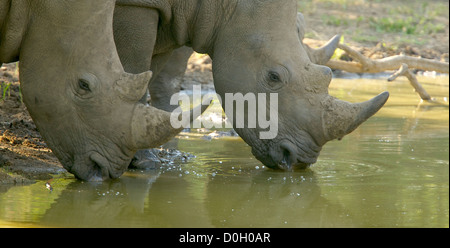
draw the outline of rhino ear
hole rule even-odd
[[[119,80],[115,82],[114,88],[121,98],[126,100],[135,102],[140,100],[144,95],[147,91],[148,85],[152,76],[152,71],[148,71],[138,74],[132,74],[124,72]]]

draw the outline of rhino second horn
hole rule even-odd
[[[131,102],[139,101],[145,94],[148,88],[148,85],[152,76],[152,71],[148,71],[138,74],[133,74],[124,72],[121,78],[116,82],[114,86],[115,90],[119,93],[120,97],[126,100],[133,101]]]
[[[325,108],[322,115],[323,127],[325,138],[328,141],[335,139],[340,139],[344,136],[350,133],[384,106],[389,97],[389,92],[384,92],[368,101],[360,103],[351,103],[333,98],[331,96],[322,103]]]
[[[304,45],[305,49],[306,50],[311,61],[316,64],[323,65],[327,64],[328,62],[334,54],[340,42],[341,36],[342,35],[336,35],[331,39],[326,43],[326,44],[319,48],[315,49],[308,47],[310,46]]]

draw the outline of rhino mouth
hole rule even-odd
[[[86,181],[97,182],[104,181],[108,179],[112,179],[120,177],[124,171],[123,166],[111,162],[104,156],[97,152],[92,152],[83,156],[78,156],[73,163],[63,163],[63,165],[72,165],[65,167],[69,172],[73,174],[79,179]],[[124,164],[129,165],[127,163],[125,162]]]
[[[285,140],[281,142],[279,146],[280,148],[280,153],[279,157],[276,161],[277,163],[277,167],[282,170],[291,171],[295,168],[296,169],[305,169],[316,162],[320,152],[320,147],[316,146],[307,145],[303,144],[297,145],[290,141]]]
[[[89,156],[90,160],[86,166],[90,169],[89,178],[84,180],[91,181],[102,181],[105,179],[112,178],[110,174],[110,169],[108,165],[109,164],[105,158],[98,153],[94,152]]]
[[[76,156],[73,162],[63,163],[63,165],[67,165],[67,169],[70,173],[74,174],[76,178],[86,181],[98,182],[106,179],[110,177],[109,167],[104,158],[100,154],[96,152],[92,152],[92,153],[80,156]]]
[[[276,141],[272,143],[269,147],[268,155],[266,160],[260,160],[264,163],[269,167],[273,169],[279,169],[287,171],[292,171],[296,169],[302,170],[308,168],[312,164],[316,163],[316,162],[321,150],[321,148],[308,133],[303,131],[298,131],[294,140],[293,138],[285,137]]]
[[[128,166],[132,159],[121,159],[117,158],[121,163],[115,163],[111,161],[104,156],[97,152],[93,152],[90,156],[91,166],[89,167],[93,170],[92,175],[87,181],[103,181],[109,179],[115,179],[120,177],[128,167]]]

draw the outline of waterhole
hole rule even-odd
[[[391,96],[385,107],[360,127],[341,141],[330,141],[323,149],[318,161],[309,170],[290,172],[275,171],[265,167],[252,156],[249,146],[238,137],[214,135],[205,137],[205,133],[195,130],[182,133],[173,142],[173,147],[196,156],[184,162],[175,162],[153,170],[130,170],[118,180],[100,183],[81,182],[67,176],[53,179],[51,192],[42,180],[30,186],[7,187],[0,192],[0,226],[27,227],[260,227],[449,227],[449,98],[448,77],[419,78],[425,89],[436,99],[435,103],[422,102],[405,79],[389,83],[381,79],[334,79],[330,88],[330,95],[353,102],[365,101],[383,91],[389,91]]]

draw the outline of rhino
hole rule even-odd
[[[181,129],[170,128],[170,113],[144,104],[139,101],[146,91],[153,72],[147,70],[138,74],[125,72],[116,50],[112,29],[115,0],[94,1],[90,0],[0,0],[0,64],[20,61],[19,73],[24,103],[43,138],[66,170],[83,180],[96,181],[119,177],[126,169],[137,150],[160,145],[174,137]],[[149,139],[143,140],[143,134]]]
[[[157,80],[159,74],[172,69],[171,64],[166,65],[175,49],[185,46],[191,47],[194,51],[209,55],[213,63],[213,75],[216,92],[222,99],[222,106],[227,106],[225,93],[267,93],[278,93],[278,135],[272,139],[261,139],[258,134],[265,130],[261,127],[253,128],[238,128],[233,121],[233,127],[240,136],[252,149],[252,154],[265,165],[270,168],[288,170],[296,168],[304,169],[315,163],[323,146],[329,141],[342,138],[350,133],[380,109],[389,98],[389,92],[384,92],[370,100],[360,103],[351,103],[334,98],[328,94],[328,87],[332,78],[331,68],[315,63],[323,63],[325,56],[316,57],[313,50],[303,45],[301,41],[303,34],[301,28],[303,20],[297,13],[297,0],[193,0],[189,1],[173,0],[117,0],[114,16],[114,36],[119,56],[126,71],[136,73],[151,69],[155,75],[149,87],[153,105],[163,109],[168,107],[164,91],[166,80]],[[244,118],[256,118],[253,113],[246,112]],[[330,47],[335,46],[339,38],[335,37],[330,43]]]

